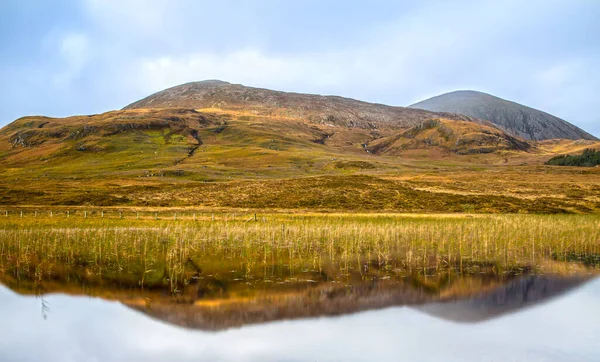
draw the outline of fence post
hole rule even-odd
[[[70,216],[70,211],[67,211],[67,218],[71,217]]]
[[[174,216],[174,220],[177,220],[177,214],[175,211]]]
[[[104,216],[104,212],[102,209],[101,214],[101,218],[105,217]]]
[[[212,221],[215,221],[214,212],[212,215]]]
[[[121,210],[119,213],[120,217],[121,220],[123,217]]]
[[[257,219],[257,215],[255,212],[254,216],[254,220],[256,223]]]
[[[34,213],[34,217],[37,217],[37,209]]]
[[[139,219],[139,212],[136,212],[136,219]]]
[[[87,211],[84,211],[84,218],[87,218]]]
[[[155,220],[158,220],[158,216],[156,211],[154,214]]]
[[[53,215],[53,211],[50,211],[50,216],[52,219]]]
[[[21,209],[20,214],[21,219],[23,216],[23,212]]]

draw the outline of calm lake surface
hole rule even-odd
[[[444,301],[420,303],[359,311],[346,314],[292,319],[265,318],[265,324],[251,318],[252,323],[230,328],[212,321],[209,329],[181,327],[177,314],[187,319],[194,313],[204,313],[193,305],[182,308],[181,303],[161,304],[155,310],[151,303],[141,306],[129,301],[110,300],[82,295],[48,294],[41,296],[21,295],[0,284],[0,361],[256,361],[370,361],[374,360],[439,361],[600,361],[600,279],[590,275],[550,276],[521,275],[493,286],[471,291],[469,295]]]

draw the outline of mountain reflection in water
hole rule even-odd
[[[564,276],[549,276],[527,275],[508,281],[494,289],[474,294],[466,298],[439,303],[429,303],[415,307],[415,309],[433,316],[457,322],[479,322],[498,317],[505,314],[517,312],[525,308],[533,307],[541,303],[547,302],[572,290],[593,279],[592,275]]]
[[[565,264],[557,268],[560,272],[541,275],[524,269],[522,274],[503,273],[457,274],[450,272],[436,276],[408,275],[399,278],[317,282],[297,281],[259,287],[251,294],[221,292],[198,296],[197,285],[174,296],[166,289],[152,289],[110,284],[90,286],[75,280],[18,280],[2,274],[2,281],[14,290],[0,286],[0,361],[115,361],[342,361],[402,360],[419,361],[600,361],[600,279],[595,279],[594,270]]]
[[[414,309],[418,306],[395,307],[327,318],[312,318],[252,325],[215,332],[181,328],[149,318],[117,302],[94,298],[56,294],[43,296],[21,296],[0,285],[0,319],[4,322],[0,332],[0,362],[40,361],[53,362],[76,361],[110,361],[114,362],[147,361],[351,361],[401,360],[418,361],[600,361],[600,312],[600,280],[567,278],[564,285],[558,278],[532,277],[541,288],[543,297],[530,304],[524,303],[523,293],[527,288],[508,288],[501,286],[492,293],[483,292],[466,299],[492,301],[501,289],[518,292],[507,299],[521,300],[510,304],[509,311],[523,310],[519,313],[506,314],[501,318],[481,319],[475,324],[458,323],[431,316]],[[553,298],[555,291],[549,291],[543,285],[557,281],[563,297]],[[529,277],[513,279],[519,285]],[[456,301],[448,301],[445,306],[453,306]],[[519,309],[527,304],[533,308]],[[549,303],[536,303],[543,300]]]
[[[327,286],[309,288],[291,293],[275,294],[265,294],[255,298],[242,298],[234,300],[215,300],[186,304],[132,300],[123,300],[123,304],[155,318],[169,323],[190,328],[209,330],[217,330],[245,325],[281,320],[340,315],[381,308],[407,305],[431,315],[446,319],[463,322],[477,322],[509,313],[550,300],[567,292],[592,279],[591,275],[567,276],[544,276],[528,275],[467,289],[445,296],[435,293],[428,293],[412,281],[390,285],[373,282],[343,288]],[[474,280],[463,280],[468,283]]]
[[[325,280],[304,279],[296,277],[277,283],[258,281],[243,281],[250,288],[230,294],[226,286],[233,281],[209,276],[202,283],[192,284],[177,294],[170,293],[167,289],[134,287],[130,285],[100,284],[92,286],[76,281],[55,280],[41,281],[11,278],[3,275],[4,284],[20,293],[87,295],[116,301],[155,319],[186,328],[214,331],[254,324],[283,320],[344,315],[369,310],[400,306],[406,306],[436,317],[459,322],[480,322],[545,302],[576,288],[594,278],[593,270],[573,264],[559,263],[562,273],[538,275],[527,269],[514,273],[496,274],[489,270],[471,274],[458,274],[448,270],[433,276],[424,276],[416,273],[394,277],[363,279],[353,278]]]

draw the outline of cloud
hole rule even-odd
[[[163,51],[159,49],[146,56],[133,59],[131,68],[136,76],[126,80],[134,82],[141,95],[185,82],[215,78],[248,85],[279,88],[285,90],[336,94],[396,105],[406,105],[443,92],[458,89],[471,88],[508,95],[515,94],[515,88],[530,91],[536,86],[533,82],[524,87],[512,81],[534,73],[540,67],[540,59],[519,58],[519,46],[498,46],[514,30],[506,29],[505,22],[508,17],[517,22],[530,14],[514,13],[516,2],[495,3],[471,3],[426,5],[383,23],[375,23],[371,28],[350,44],[332,44],[327,50],[299,51],[293,49],[279,50],[250,43],[241,49],[216,51],[200,47]],[[186,39],[185,43],[195,44],[188,34],[182,33],[175,37]]]
[[[345,81],[346,70],[339,66],[336,56],[321,55],[309,56],[282,56],[266,54],[256,49],[247,49],[224,54],[208,53],[195,53],[178,57],[165,56],[157,58],[141,59],[137,79],[140,90],[157,89],[163,89],[170,86],[192,80],[219,79],[248,84],[263,84],[273,86],[281,86],[308,82],[316,87],[336,85]]]
[[[111,31],[125,39],[131,37],[136,34],[157,34],[163,30],[163,25],[167,22],[173,20],[173,16],[178,15],[172,13],[181,5],[182,1],[154,0],[84,0],[84,8],[89,19],[93,20],[97,26],[101,26],[104,30]],[[121,32],[124,28],[128,31],[125,33]]]
[[[600,91],[600,73],[596,65],[600,59],[600,47],[588,37],[600,28],[593,15],[600,7],[594,4],[538,1],[452,2],[429,1],[409,6],[390,5],[381,1],[369,6],[311,1],[293,5],[283,2],[261,1],[254,2],[230,1],[215,2],[184,0],[81,0],[79,27],[52,30],[62,35],[56,44],[61,61],[43,68],[45,74],[54,74],[53,87],[57,89],[73,88],[78,101],[63,100],[63,114],[119,108],[153,92],[185,82],[214,78],[247,85],[310,93],[333,94],[395,105],[406,105],[441,93],[458,89],[477,89],[547,111],[600,134],[600,118],[593,119],[596,96]],[[56,92],[48,101],[54,110],[65,95]]]
[[[90,56],[90,45],[87,35],[80,33],[73,33],[71,34],[67,34],[61,39],[59,47],[59,53],[62,59],[62,68],[54,77],[53,81],[56,88],[64,88],[70,85],[71,82],[81,74]]]
[[[540,71],[537,75],[537,80],[541,85],[553,87],[562,87],[573,83],[585,69],[585,63],[580,60],[575,60],[554,64]]]
[[[244,48],[218,52],[209,50],[185,49],[175,53],[162,52],[136,60],[137,80],[140,88],[157,90],[183,82],[211,78],[216,78],[253,85],[284,87],[293,90],[297,88],[306,91],[317,90],[361,95],[358,89],[388,89],[394,86],[393,95],[400,96],[394,100],[390,97],[381,97],[397,105],[406,101],[404,93],[408,93],[416,86],[425,86],[443,77],[444,72],[457,63],[455,54],[468,51],[475,39],[472,27],[482,26],[490,21],[486,18],[468,22],[468,26],[454,26],[454,32],[441,31],[448,23],[444,14],[427,15],[427,9],[422,9],[421,13],[403,17],[397,21],[377,25],[350,46],[338,47],[334,45],[327,51],[300,52],[290,51],[285,52],[268,50],[253,44]],[[461,15],[466,18],[478,9],[473,9]],[[476,36],[483,37],[483,31]]]

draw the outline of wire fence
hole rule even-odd
[[[142,211],[120,210],[67,210],[63,209],[49,210],[12,210],[6,209],[0,214],[0,218],[77,218],[82,219],[95,218],[108,219],[163,220],[174,220],[221,221],[233,221],[256,222],[260,220],[256,213],[221,213],[205,212],[183,211]]]

